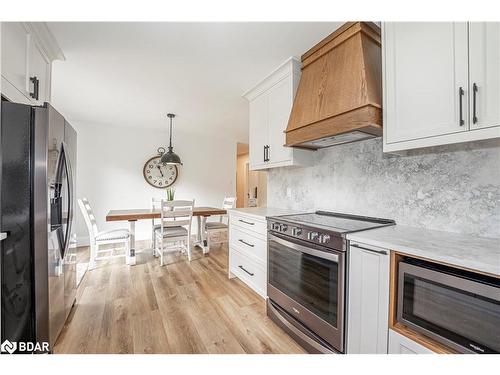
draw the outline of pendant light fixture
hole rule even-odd
[[[175,116],[175,114],[170,113],[166,115],[170,120],[170,131],[169,140],[170,138],[169,144],[168,151],[162,155],[160,161],[162,164],[173,165],[182,165],[181,159],[180,158],[177,154],[173,152],[172,139],[172,121]]]

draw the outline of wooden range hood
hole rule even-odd
[[[382,135],[382,81],[380,28],[373,23],[359,22],[348,22],[311,49],[302,56],[302,73],[286,131],[286,146],[314,149],[371,138]]]

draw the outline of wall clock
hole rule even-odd
[[[146,161],[143,168],[143,176],[147,183],[156,188],[166,188],[174,184],[178,176],[178,170],[176,165],[165,165],[159,162],[161,158],[165,151],[161,146],[158,150],[158,155],[153,157]]]

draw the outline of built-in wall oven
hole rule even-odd
[[[397,321],[462,353],[500,353],[500,279],[423,261],[412,259],[408,259],[399,263],[398,284]]]

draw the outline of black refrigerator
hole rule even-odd
[[[3,100],[1,104],[1,148],[0,231],[5,238],[0,241],[1,315],[1,343],[8,339],[10,349],[15,348],[15,352],[40,352],[51,351],[75,301],[76,291],[76,237],[73,223],[75,204],[75,176],[77,136],[75,131],[62,115],[48,104],[38,107],[8,102]]]

